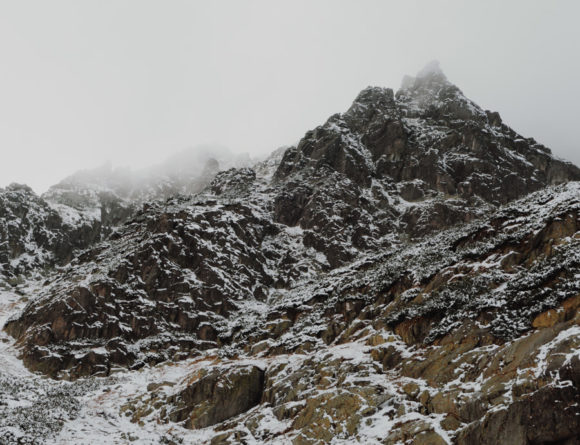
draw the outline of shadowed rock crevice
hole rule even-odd
[[[202,376],[197,380],[187,384],[185,389],[168,399],[167,403],[176,406],[168,414],[169,421],[178,422],[184,422],[185,428],[204,428],[224,421],[247,411],[258,404],[261,400],[264,387],[264,370],[254,366],[236,367],[225,370],[215,370]]]

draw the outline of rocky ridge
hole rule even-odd
[[[52,205],[39,197],[26,185],[13,184],[4,189],[0,189],[0,280],[5,279],[16,285],[26,274],[54,266],[66,264],[73,258],[75,251],[81,250],[100,240],[101,222],[94,214],[59,205]]]
[[[40,197],[51,205],[69,208],[82,212],[94,214],[100,221],[102,229],[101,238],[105,238],[117,227],[121,225],[128,219],[146,202],[165,199],[180,194],[190,195],[199,192],[207,186],[220,169],[220,162],[202,151],[186,150],[169,158],[165,162],[147,169],[133,171],[127,168],[112,168],[110,162],[91,170],[81,170],[52,186]],[[235,159],[221,162],[227,166],[240,160]]]
[[[110,163],[91,170],[81,170],[54,185],[39,197],[27,185],[13,184],[0,191],[0,280],[21,281],[24,276],[36,275],[55,266],[66,264],[79,252],[106,238],[140,209],[145,202],[164,200],[177,195],[189,195],[199,192],[210,183],[221,168],[248,164],[251,160],[246,156],[226,156],[228,150],[212,147],[198,147],[194,149],[185,150],[150,168],[133,171],[127,168],[113,168]],[[207,153],[211,148],[215,148],[222,164]]]
[[[219,172],[203,192],[145,204],[108,238],[83,252],[43,283],[32,300],[5,324],[28,368],[54,378],[79,382],[100,375],[106,391],[93,395],[109,408],[109,417],[129,419],[134,427],[123,426],[144,442],[157,424],[157,439],[181,443],[337,443],[494,444],[574,443],[579,432],[580,320],[580,184],[580,169],[551,156],[549,149],[512,131],[497,114],[477,107],[433,64],[414,78],[406,78],[400,91],[370,87],[361,92],[351,107],[305,135],[298,145],[254,167]],[[124,401],[108,388],[120,380],[132,382],[132,396]],[[61,434],[76,434],[65,426]]]

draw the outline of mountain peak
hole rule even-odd
[[[434,77],[432,76],[441,77],[447,79],[440,67],[440,64],[438,60],[433,60],[428,63],[417,73],[416,78]]]
[[[440,63],[436,60],[433,60],[428,63],[419,71],[415,77],[407,75],[402,79],[401,90],[411,90],[423,87],[431,87],[435,85],[441,86],[442,85],[451,85],[440,67]]]
[[[347,112],[331,116],[326,123],[307,133],[297,146],[285,154],[274,177],[277,181],[287,178],[304,178],[304,171],[317,172],[322,178],[332,171],[345,176],[358,185],[367,188],[380,181],[385,181],[413,200],[431,194],[456,197],[465,200],[465,209],[471,205],[468,201],[475,197],[493,205],[504,204],[547,185],[579,178],[580,172],[577,168],[552,158],[548,149],[518,134],[502,122],[498,113],[487,112],[465,96],[458,87],[447,80],[437,61],[429,62],[415,77],[408,77],[396,95],[388,88],[368,87],[361,91]],[[288,200],[293,205],[295,198]]]

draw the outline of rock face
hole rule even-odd
[[[274,177],[285,184],[275,201],[275,220],[288,225],[299,225],[314,232],[312,244],[331,257],[333,263],[340,264],[353,258],[348,252],[335,246],[351,239],[355,247],[364,249],[376,247],[377,241],[393,231],[393,216],[402,213],[402,229],[412,236],[425,235],[457,223],[469,221],[478,216],[486,204],[496,205],[503,204],[551,184],[580,179],[580,170],[571,164],[554,159],[547,148],[530,139],[523,138],[502,122],[499,114],[485,111],[464,96],[456,86],[450,83],[438,68],[421,72],[416,78],[406,78],[401,89],[396,94],[390,89],[370,87],[362,91],[347,112],[334,115],[323,125],[307,133],[296,148],[287,150]],[[425,201],[431,204],[403,207],[401,203]],[[455,199],[432,200],[436,196]]]
[[[210,183],[220,170],[219,161],[195,150],[178,154],[164,163],[149,170],[133,172],[127,169],[113,169],[109,163],[92,170],[77,172],[52,187],[40,197],[25,185],[12,184],[5,189],[0,189],[0,279],[15,283],[22,281],[23,277],[32,274],[42,274],[47,268],[68,263],[79,252],[106,238],[135,214],[146,202],[165,199],[181,194],[191,195],[200,191]],[[225,161],[226,165],[243,161],[235,158]]]
[[[100,221],[88,214],[68,208],[64,209],[57,205],[50,205],[37,196],[28,186],[13,184],[4,189],[0,189],[0,274],[10,280],[16,280],[26,273],[37,269],[65,263],[71,260],[75,250],[82,249],[100,240]]]
[[[251,208],[242,204],[223,205],[211,200],[185,204],[177,198],[138,214],[108,242],[85,252],[51,284],[46,286],[46,294],[31,304],[19,322],[8,322],[6,329],[15,336],[25,335],[30,348],[23,359],[27,365],[54,376],[59,371],[68,369],[71,377],[101,373],[108,374],[112,365],[137,367],[171,358],[182,351],[187,355],[214,347],[227,339],[218,337],[218,328],[226,329],[227,320],[249,294],[258,302],[264,299],[266,287],[274,283],[263,267],[269,262],[260,248],[265,236],[276,231],[274,226],[253,213]],[[143,339],[144,356],[137,355],[135,349],[126,347],[126,339],[132,342]],[[24,333],[22,322],[35,328]],[[70,350],[69,341],[78,346]],[[234,275],[224,275],[224,268]]]
[[[548,149],[519,135],[503,123],[499,115],[477,107],[433,65],[414,78],[406,78],[400,91],[367,87],[346,113],[334,115],[323,125],[307,133],[300,143],[253,167],[220,171],[201,193],[146,203],[107,239],[86,250],[52,276],[21,312],[9,319],[4,328],[16,340],[26,367],[54,378],[72,380],[94,375],[110,379],[120,368],[158,377],[132,395],[118,410],[140,425],[170,425],[193,443],[324,443],[505,444],[574,443],[580,432],[580,181],[580,169],[552,157]]]
[[[264,381],[264,371],[255,366],[250,366],[225,370],[215,369],[191,383],[182,391],[168,399],[166,402],[176,407],[167,415],[172,422],[185,422],[186,428],[204,428],[221,422],[242,413],[259,404],[262,396]]]
[[[486,416],[484,420],[476,423],[460,433],[457,439],[457,444],[465,444],[480,443],[485,444],[506,443],[522,444],[535,443],[564,443],[571,444],[578,443],[578,431],[580,431],[580,422],[576,407],[580,399],[578,391],[569,386],[565,388],[542,388],[534,393],[524,397],[510,405],[508,409],[492,413]],[[552,406],[556,412],[546,408]]]

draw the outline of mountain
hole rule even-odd
[[[22,279],[24,275],[56,265],[66,264],[73,258],[75,250],[84,249],[100,239],[101,224],[98,216],[94,212],[77,210],[73,208],[56,204],[52,205],[40,198],[26,185],[13,184],[4,189],[0,189],[0,277],[16,282]]]
[[[29,371],[55,379],[62,408],[31,417],[40,404],[56,397],[45,381],[30,373],[22,392],[22,373],[4,372],[0,384],[10,410],[0,422],[0,437],[80,443],[100,440],[148,443],[251,443],[576,444],[580,431],[580,168],[552,156],[550,150],[504,125],[498,113],[481,109],[448,80],[437,64],[430,64],[415,77],[406,77],[400,90],[365,88],[346,112],[334,115],[296,144],[253,166],[220,171],[201,191],[142,203],[115,231],[42,278],[4,291],[11,306],[21,306],[3,325],[10,345]],[[16,294],[31,298],[26,304]]]
[[[95,169],[78,171],[50,188],[42,197],[47,203],[65,205],[81,211],[89,211],[100,214],[102,227],[110,229],[103,234],[107,235],[111,229],[121,224],[127,219],[145,202],[164,199],[180,194],[190,195],[201,191],[213,178],[218,171],[235,167],[248,166],[252,162],[248,155],[234,155],[225,148],[217,146],[200,146],[184,150],[169,157],[163,162],[148,168],[133,171],[126,167],[113,169],[111,163],[107,163]]]
[[[48,201],[67,205],[77,208],[93,208],[101,206],[101,201],[106,202],[113,200],[135,206],[151,200],[166,199],[177,194],[193,194],[202,190],[219,170],[226,170],[233,167],[249,166],[252,162],[248,155],[234,155],[228,149],[218,146],[198,146],[177,153],[169,157],[165,161],[147,168],[135,170],[125,167],[113,169],[110,162],[95,169],[78,171],[50,188],[41,198]]]
[[[148,168],[134,171],[128,168],[112,168],[110,162],[94,169],[78,171],[52,187],[39,197],[26,185],[12,184],[5,189],[0,189],[0,280],[7,279],[12,282],[22,281],[24,275],[36,274],[48,268],[68,263],[76,253],[106,238],[143,206],[146,202],[165,199],[180,194],[190,195],[203,190],[220,170],[248,165],[252,162],[247,155],[232,155],[226,148],[210,146],[199,146],[175,154],[159,164]]]

